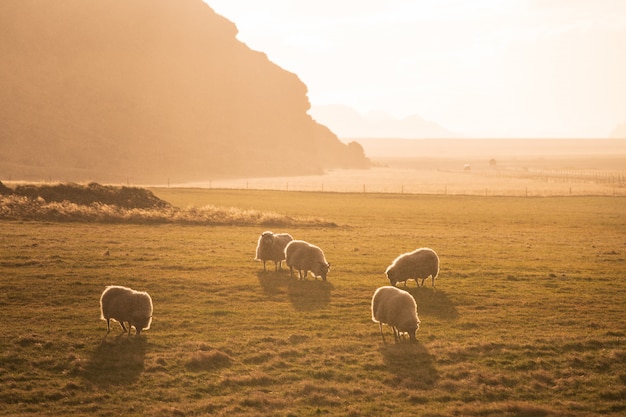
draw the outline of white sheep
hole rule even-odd
[[[393,328],[396,344],[400,339],[400,333],[408,333],[411,342],[415,341],[415,334],[420,324],[417,311],[417,305],[414,298],[409,293],[394,286],[385,286],[377,289],[372,298],[371,306],[372,320],[379,324],[381,335],[384,343],[386,343],[382,328],[382,324],[388,325]]]
[[[406,288],[406,281],[410,279],[414,279],[419,287],[418,279],[421,279],[421,286],[428,277],[432,277],[432,286],[435,287],[435,279],[439,272],[439,259],[437,255],[432,249],[426,248],[421,248],[412,252],[403,254],[397,257],[388,268],[384,271],[393,287],[399,282],[403,282]]]
[[[146,292],[140,292],[121,286],[107,286],[100,297],[101,319],[107,321],[107,336],[110,331],[110,320],[113,319],[119,322],[124,332],[127,331],[124,323],[128,321],[128,333],[130,336],[131,327],[135,327],[137,336],[144,330],[149,329],[152,321],[153,307],[151,296]]]
[[[313,273],[314,277],[320,276],[325,282],[331,265],[326,261],[323,251],[318,247],[302,240],[293,240],[285,247],[285,260],[286,264],[290,269],[290,276],[293,277],[293,272],[294,268],[299,271],[299,279],[306,279],[309,270]]]
[[[263,262],[264,271],[266,271],[266,261],[274,261],[275,265],[275,270],[277,271],[282,268],[282,262],[285,258],[285,248],[288,243],[293,240],[292,236],[287,233],[275,234],[270,231],[266,231],[259,237],[256,249],[256,255],[255,260],[259,260]]]

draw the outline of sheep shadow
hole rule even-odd
[[[418,314],[422,317],[436,317],[443,320],[450,321],[458,320],[459,314],[455,306],[448,297],[445,292],[431,287],[409,287],[404,289],[414,297],[418,306]]]
[[[380,348],[385,368],[394,376],[386,382],[395,387],[403,387],[413,389],[430,389],[438,383],[439,379],[439,375],[434,366],[432,357],[421,342],[413,343],[406,342],[386,344]]]
[[[264,271],[262,270],[257,272],[257,277],[258,279],[264,294],[271,299],[278,298],[286,292],[285,290],[288,286],[290,281],[292,280],[289,275],[289,271]]]
[[[296,310],[303,311],[311,311],[324,308],[330,304],[331,298],[331,293],[334,287],[330,282],[311,278],[310,274],[306,280],[300,280],[296,278],[291,278],[288,270],[278,271],[280,272],[268,271],[261,271],[257,272],[257,276],[262,289],[264,293],[268,298],[280,301],[286,295]]]
[[[109,336],[101,340],[100,344],[94,352],[84,368],[83,377],[94,384],[101,387],[125,385],[129,385],[137,381],[144,369],[144,363],[147,345],[147,340],[145,336],[130,336],[122,334],[116,337],[112,337],[109,333]]]
[[[295,308],[301,311],[311,311],[324,308],[330,304],[331,298],[331,293],[334,286],[329,282],[316,279],[297,280],[297,279],[290,279],[287,287],[289,298]]]

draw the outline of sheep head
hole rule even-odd
[[[133,321],[131,324],[134,326],[136,330],[136,334],[139,335],[143,329],[148,330],[150,327],[152,319],[152,316],[146,316],[145,314],[137,313],[133,315]]]
[[[270,231],[265,231],[261,236],[261,240],[260,244],[263,246],[272,246],[274,238],[274,234]]]
[[[330,269],[330,263],[325,263],[321,261],[317,263],[315,271],[313,271],[316,276],[321,276],[324,281],[326,280],[328,272]]]
[[[395,286],[398,281],[397,276],[397,272],[396,270],[392,268],[388,268],[385,273],[389,281],[391,286]]]

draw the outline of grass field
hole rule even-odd
[[[287,271],[263,273],[261,263],[253,261],[256,241],[263,229],[253,226],[142,225],[0,221],[0,315],[3,325],[0,341],[0,415],[255,415],[304,416],[308,415],[539,416],[624,415],[626,407],[626,197],[560,197],[534,198],[182,189],[152,189],[153,193],[179,207],[212,205],[269,211],[304,217],[313,216],[338,224],[334,227],[301,226],[283,230],[322,247],[332,265],[327,282],[291,280]],[[419,289],[410,281],[408,290],[417,300],[421,323],[417,344],[383,344],[376,324],[371,321],[369,305],[374,289],[387,283],[383,270],[398,254],[423,246],[435,248],[442,262],[436,291],[429,284]],[[154,303],[153,326],[138,338],[122,336],[118,325],[105,340],[106,324],[99,319],[98,299],[106,284],[125,285],[151,293]]]

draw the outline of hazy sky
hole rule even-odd
[[[297,74],[308,87],[311,105],[344,104],[364,113],[374,110],[384,110],[399,118],[415,114],[465,136],[526,137],[606,137],[618,125],[626,122],[626,0],[235,0],[204,0],[218,13],[235,22],[239,30],[238,38],[253,49],[265,52],[273,62]]]

